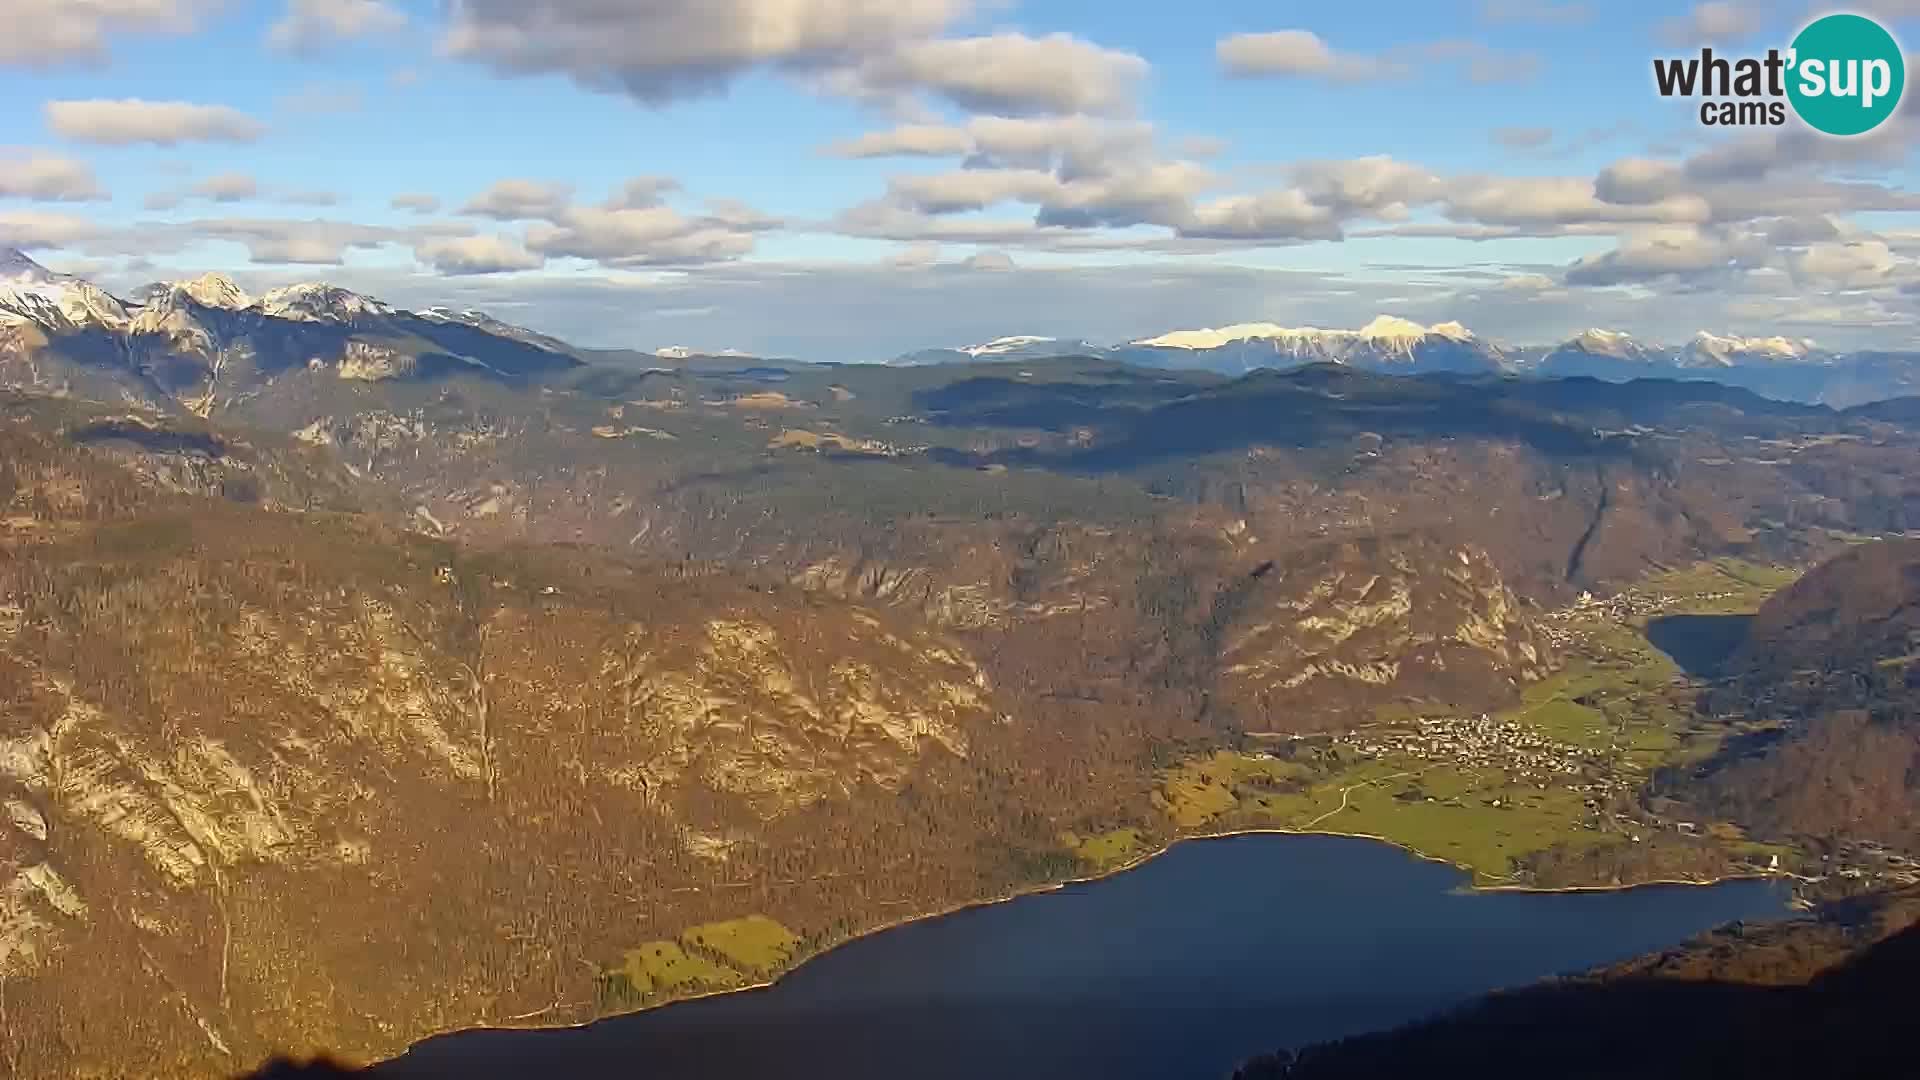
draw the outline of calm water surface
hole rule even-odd
[[[381,1076],[600,1076],[716,1080],[735,1077],[956,1080],[1057,1080],[1062,1077],[1217,1080],[1253,1053],[1397,1024],[1482,993],[1653,951],[1728,921],[1781,918],[1788,896],[1782,885],[1758,882],[1576,894],[1470,893],[1460,872],[1373,841],[1258,835],[1187,843],[1134,871],[1104,880],[908,925],[850,943],[803,966],[769,989],[681,1004],[563,1032],[466,1032],[428,1041],[380,1069]]]

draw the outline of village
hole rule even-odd
[[[1583,591],[1572,605],[1542,614],[1537,623],[1540,635],[1555,649],[1563,649],[1581,643],[1594,626],[1604,624],[1633,625],[1635,621],[1658,617],[1671,612],[1683,603],[1691,607],[1732,597],[1734,592],[1719,592],[1681,596],[1632,589],[1601,599]]]
[[[1403,726],[1356,733],[1344,748],[1365,758],[1404,757],[1463,770],[1501,770],[1512,782],[1555,787],[1587,794],[1591,805],[1596,805],[1613,793],[1631,790],[1633,785],[1615,777],[1608,765],[1591,751],[1556,741],[1519,722],[1482,714],[1471,717],[1426,717]]]

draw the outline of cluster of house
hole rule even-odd
[[[1500,769],[1515,781],[1538,783],[1553,781],[1556,786],[1578,790],[1598,790],[1608,786],[1605,769],[1588,767],[1596,764],[1586,750],[1556,741],[1525,725],[1484,714],[1473,717],[1424,718],[1406,726],[1367,732],[1348,746],[1365,757],[1402,755],[1468,769]],[[1582,777],[1584,783],[1571,785],[1564,780],[1572,775]]]
[[[1539,632],[1552,647],[1559,649],[1581,642],[1587,630],[1598,622],[1622,624],[1637,618],[1651,618],[1667,613],[1682,602],[1682,597],[1633,589],[1600,599],[1589,592],[1582,592],[1571,606],[1542,614],[1538,622]],[[1685,598],[1689,605],[1711,602],[1735,595],[1730,592],[1693,594]]]

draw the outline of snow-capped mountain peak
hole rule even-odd
[[[83,328],[89,326],[120,327],[128,321],[127,309],[119,300],[81,278],[48,270],[17,249],[0,249],[0,321],[16,324],[31,321],[55,327]]]
[[[1576,335],[1562,346],[1585,354],[1626,359],[1644,357],[1659,349],[1644,345],[1627,332],[1597,328],[1589,328]]]
[[[1807,339],[1794,340],[1781,336],[1758,338],[1716,335],[1706,331],[1699,331],[1689,346],[1689,352],[1724,366],[1731,366],[1742,356],[1779,360],[1803,360],[1814,348],[1814,343]]]
[[[1223,359],[1228,351],[1243,355],[1231,367],[1273,366],[1267,358],[1276,354],[1297,362],[1349,363],[1402,368],[1410,365],[1449,370],[1495,370],[1501,366],[1499,351],[1481,342],[1468,328],[1454,321],[1428,326],[1397,316],[1379,315],[1357,330],[1281,326],[1271,323],[1248,323],[1198,330],[1177,331],[1131,343],[1134,349],[1171,350],[1208,354]]]
[[[198,303],[205,307],[229,310],[239,310],[252,306],[255,300],[230,278],[217,272],[208,272],[189,281],[175,284],[176,288]]]
[[[654,349],[653,354],[659,359],[684,360],[702,356],[745,359],[753,358],[754,354],[735,349],[723,349],[717,350],[701,349],[680,345],[673,345]]]
[[[257,307],[266,315],[293,321],[332,323],[349,323],[365,317],[384,317],[392,315],[392,309],[381,301],[325,283],[302,283],[271,290],[259,299]]]
[[[53,274],[17,248],[0,248],[0,280],[12,283],[54,281],[63,276]]]
[[[974,357],[1006,354],[1035,346],[1048,344],[1056,340],[1050,337],[1026,335],[1013,335],[998,338],[983,344],[960,348],[959,351]]]

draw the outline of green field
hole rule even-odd
[[[698,954],[689,952],[673,941],[651,941],[629,951],[617,971],[638,994],[645,995],[689,989],[721,989],[742,984],[741,974]]]
[[[1084,866],[1095,871],[1107,871],[1129,864],[1151,849],[1138,828],[1121,828],[1085,837],[1071,832],[1063,834],[1062,841]]]
[[[1696,689],[1672,660],[1651,645],[1638,628],[1597,613],[1574,622],[1575,640],[1560,671],[1526,688],[1519,704],[1493,718],[1580,753],[1586,762],[1582,772],[1528,780],[1499,768],[1403,751],[1364,757],[1356,747],[1419,718],[1404,708],[1381,712],[1368,732],[1288,747],[1287,757],[1219,752],[1164,771],[1153,800],[1178,831],[1212,831],[1266,827],[1375,836],[1468,869],[1480,885],[1524,881],[1527,857],[1555,848],[1570,854],[1630,844],[1642,827],[1619,825],[1612,812],[1638,810],[1635,794],[1656,769],[1709,756],[1734,729],[1693,712]],[[1649,577],[1635,588],[1643,596],[1665,597],[1662,614],[1734,614],[1754,611],[1770,593],[1793,580],[1797,572],[1727,559]],[[1715,844],[1727,855],[1761,861],[1779,851],[1746,842],[1737,831],[1719,825],[1698,843]]]
[[[777,921],[762,915],[752,915],[747,917],[699,925],[682,932],[679,940],[692,951],[704,951],[716,954],[732,967],[747,972],[762,973],[774,971],[788,964],[801,945],[800,939]]]

